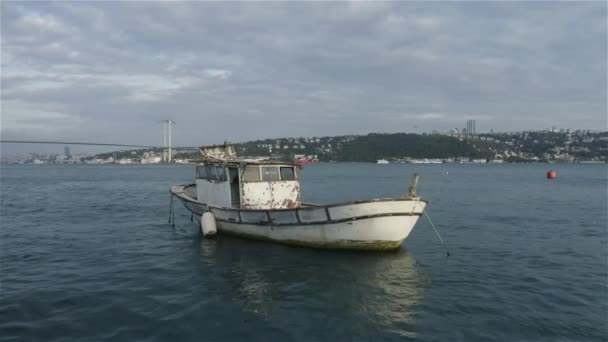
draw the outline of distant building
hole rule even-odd
[[[70,159],[71,157],[71,153],[70,148],[69,146],[65,146],[64,149],[64,154],[66,159]]]
[[[468,120],[466,124],[467,125],[466,129],[466,133],[470,135],[475,135],[476,133],[476,124],[475,120]]]
[[[158,156],[149,156],[151,157],[146,157],[141,159],[141,164],[151,164],[160,163],[162,159]]]

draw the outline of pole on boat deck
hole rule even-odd
[[[417,197],[416,192],[419,179],[419,175],[418,173],[414,173],[413,177],[412,177],[408,192],[408,196],[411,197]]]

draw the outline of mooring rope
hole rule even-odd
[[[171,193],[170,202],[169,214],[168,223],[171,223],[174,228],[175,226],[175,218],[174,214],[173,201],[174,197],[173,193]]]
[[[450,257],[450,253],[447,246],[432,221],[426,210],[423,211],[423,212],[428,221],[434,230],[443,247],[445,248],[446,252],[446,257]]]

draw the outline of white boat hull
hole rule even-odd
[[[192,185],[172,187],[171,193],[180,199],[186,208],[190,210],[199,222],[201,214],[209,210],[215,216],[218,233],[234,235],[261,240],[267,240],[290,245],[334,249],[377,250],[390,250],[399,248],[411,232],[426,205],[426,201],[418,198],[381,199],[320,206],[304,206],[292,209],[248,210],[233,208],[217,208],[198,201],[192,196]]]
[[[282,227],[264,226],[223,222],[218,224],[219,232],[233,235],[262,240],[267,240],[291,245],[332,249],[390,250],[399,248],[412,230],[417,218],[398,216],[391,217],[378,217],[358,220],[346,223],[325,224]]]

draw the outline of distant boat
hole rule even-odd
[[[301,165],[308,164],[314,164],[319,163],[318,159],[295,159],[294,158],[293,163]]]
[[[236,153],[231,145],[200,147],[204,162],[196,164],[196,183],[172,186],[170,191],[172,195],[178,198],[200,224],[205,237],[216,233],[236,235],[247,238],[271,241],[284,244],[317,248],[364,250],[396,250],[408,236],[428,203],[416,195],[418,176],[414,175],[407,195],[395,198],[381,198],[326,205],[302,203],[299,179],[301,171],[301,165],[266,161],[245,161],[236,158]]]
[[[388,160],[384,159],[379,159],[378,161],[377,159],[377,164],[389,164],[390,162]]]
[[[415,164],[441,164],[444,162],[440,159],[431,159],[425,158],[423,159],[412,159],[408,162],[410,163]]]

